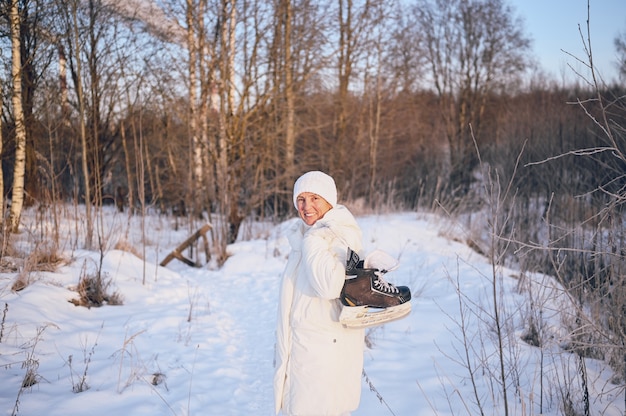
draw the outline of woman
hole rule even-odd
[[[349,248],[358,253],[362,250],[362,233],[354,218],[347,208],[337,204],[337,192],[334,179],[321,171],[311,171],[301,176],[294,184],[293,201],[301,220],[294,224],[288,234],[291,250],[282,281],[278,312],[276,354],[276,369],[274,381],[276,413],[282,412],[286,416],[300,416],[347,415],[358,407],[361,393],[360,381],[363,367],[364,329],[345,329],[339,322],[341,307],[339,298],[345,279],[346,256]]]

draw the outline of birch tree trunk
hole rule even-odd
[[[202,177],[197,178],[198,183],[193,186],[200,186],[201,197],[197,198],[207,210],[210,219],[211,217],[211,206],[215,199],[215,165],[214,161],[215,151],[215,146],[211,138],[211,121],[213,113],[219,112],[219,101],[214,81],[215,47],[207,31],[204,16],[208,11],[207,0],[200,0],[198,5],[197,40],[198,65],[200,96],[198,107],[200,156],[202,165]]]
[[[223,63],[222,76],[223,93],[225,97],[224,104],[219,114],[219,126],[217,172],[217,181],[219,189],[220,213],[223,219],[222,224],[220,247],[222,250],[221,257],[225,258],[226,246],[232,233],[228,219],[230,215],[230,204],[234,202],[229,187],[229,177],[228,148],[229,136],[233,131],[231,125],[233,121],[233,113],[235,108],[234,97],[234,90],[235,74],[234,69],[235,47],[235,29],[237,16],[235,0],[224,0],[222,13],[225,21],[222,27],[221,41],[222,59]]]
[[[12,98],[15,123],[15,139],[16,143],[14,173],[12,199],[9,221],[10,230],[14,233],[18,232],[20,220],[24,199],[24,183],[26,160],[26,134],[22,102],[21,73],[21,65],[20,18],[18,4],[18,0],[12,0],[10,11],[10,24],[12,48],[12,68],[13,90]]]
[[[190,165],[188,185],[188,195],[187,197],[193,212],[196,214],[199,208],[198,199],[196,196],[196,186],[202,179],[202,158],[201,149],[199,145],[198,122],[198,100],[197,96],[198,80],[198,37],[196,34],[196,19],[194,15],[196,11],[197,7],[193,0],[187,0],[186,5],[187,43],[189,62],[189,117],[190,157],[191,161]]]

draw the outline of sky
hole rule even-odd
[[[558,80],[563,80],[564,74],[567,79],[572,79],[572,72],[568,66],[568,62],[578,71],[581,67],[574,58],[567,55],[565,51],[577,57],[584,58],[585,54],[579,30],[579,25],[586,40],[587,36],[587,0],[509,0],[519,16],[524,19],[526,32],[533,40],[533,50],[542,68]],[[618,34],[626,31],[626,0],[590,0],[589,10],[592,54],[597,68],[606,82],[617,79],[614,39]]]

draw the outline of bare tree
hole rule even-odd
[[[38,121],[34,111],[36,105],[38,85],[51,60],[50,56],[45,50],[49,40],[48,35],[45,29],[48,22],[48,17],[52,14],[44,6],[41,0],[19,0],[18,5],[19,15],[20,59],[20,85],[22,97],[22,109],[25,133],[27,138],[25,149],[26,156],[24,180],[24,204],[28,205],[35,201],[40,201],[44,195],[40,195],[41,186],[39,179],[36,154],[38,146],[44,144],[38,141],[40,134]],[[0,9],[0,18],[2,22],[7,22],[7,30],[0,31],[0,36],[10,33],[10,11],[11,2],[5,1]]]
[[[9,218],[9,225],[11,232],[17,233],[19,228],[21,214],[24,202],[24,180],[26,160],[26,132],[22,101],[22,79],[20,29],[20,22],[21,18],[17,0],[12,0],[10,8],[10,23],[12,46],[12,77],[13,91],[12,98],[15,126],[15,138],[16,146],[14,170],[12,200]]]
[[[295,126],[295,98],[296,90],[294,68],[294,52],[292,48],[294,8],[291,0],[279,0],[275,13],[277,22],[274,39],[277,44],[277,58],[276,73],[279,78],[276,81],[277,86],[282,90],[282,98],[279,102],[285,102],[279,119],[283,120],[281,128],[283,132],[285,148],[284,169],[288,175],[293,175],[294,171],[296,135]]]
[[[267,155],[264,159],[269,162],[263,168],[268,184],[274,196],[270,206],[273,212],[279,216],[291,211],[292,204],[286,190],[290,188],[297,170],[307,169],[312,162],[303,153],[314,144],[310,136],[310,130],[320,128],[318,120],[304,115],[316,112],[316,100],[313,96],[316,92],[315,81],[320,80],[329,64],[333,46],[329,41],[330,19],[331,1],[311,1],[278,0],[274,5],[268,51],[268,84],[264,89],[261,104],[267,103],[266,143]]]
[[[358,11],[354,6],[354,0],[338,0],[337,21],[338,34],[337,77],[338,83],[337,88],[336,105],[335,138],[337,149],[331,169],[333,171],[340,170],[344,162],[344,158],[348,131],[348,119],[350,111],[349,98],[349,89],[353,74],[353,70],[358,52],[357,47],[360,41],[361,29],[360,23],[364,23]],[[364,8],[361,14],[368,13]],[[367,3],[363,8],[368,7]]]
[[[468,190],[471,179],[471,171],[477,164],[470,126],[479,141],[481,136],[481,128],[489,94],[505,81],[511,81],[526,68],[530,42],[524,34],[521,23],[514,18],[513,11],[501,0],[419,0],[414,5],[412,16],[415,20],[414,28],[414,38],[419,43],[428,63],[431,78],[426,82],[431,82],[438,95],[440,112],[445,128],[445,134],[448,151],[449,178],[452,189],[464,193]]]
[[[84,99],[81,57],[81,41],[79,33],[78,18],[78,2],[74,0],[71,3],[71,14],[72,24],[71,41],[73,45],[74,56],[76,64],[73,75],[78,101],[79,132],[81,143],[81,161],[82,171],[84,182],[86,227],[85,248],[92,248],[93,238],[93,219],[91,209],[91,198],[90,175],[88,159],[89,149],[87,143],[85,97]]]
[[[574,103],[588,116],[602,133],[602,144],[596,147],[575,149],[571,154],[601,165],[606,175],[589,194],[598,194],[602,202],[578,230],[592,226],[591,254],[584,245],[573,247],[587,262],[583,264],[579,273],[581,280],[580,284],[570,288],[581,297],[581,304],[591,306],[590,319],[593,323],[589,329],[581,323],[582,339],[575,340],[575,351],[582,357],[586,356],[587,349],[600,350],[603,357],[617,373],[616,379],[623,383],[626,379],[626,280],[624,276],[626,265],[623,254],[626,241],[626,230],[623,223],[623,205],[626,200],[626,190],[623,184],[626,159],[626,138],[624,134],[626,126],[626,101],[623,95],[616,97],[605,89],[599,72],[594,63],[590,27],[590,1],[587,5],[587,20],[585,30],[579,29],[586,56],[578,58],[589,69],[589,75],[583,80],[594,89],[591,99],[577,98]],[[573,232],[582,242],[586,241],[579,231]],[[624,389],[624,402],[626,405],[626,389]],[[616,42],[618,53],[620,44]],[[566,280],[570,285],[575,282]],[[591,347],[585,345],[591,341]]]
[[[201,62],[200,55],[204,52],[202,49],[202,39],[204,39],[204,34],[200,32],[206,6],[206,1],[202,0],[198,1],[186,0],[186,7],[187,48],[189,60],[188,64],[189,88],[189,119],[188,117],[190,148],[191,153],[190,158],[191,162],[189,166],[189,184],[200,184],[203,177],[202,154],[202,149],[200,143],[202,133],[200,131],[201,122],[202,116],[199,112],[198,91],[198,84],[201,79],[198,74],[199,69],[198,66]],[[191,186],[189,190],[190,194],[186,200],[193,203],[193,209],[196,214],[200,209],[201,201],[195,197],[195,186]]]
[[[370,203],[375,204],[381,200],[378,196],[382,195],[378,178],[379,168],[379,150],[381,138],[384,98],[389,96],[389,90],[394,80],[388,78],[385,73],[387,68],[384,61],[387,56],[386,49],[391,42],[390,36],[393,32],[391,27],[394,23],[392,19],[392,10],[390,2],[372,3],[370,14],[370,25],[366,32],[364,41],[366,45],[365,52],[365,64],[363,80],[363,101],[365,124],[364,130],[369,152],[367,161],[368,183],[367,193]],[[357,163],[356,172],[364,171]]]

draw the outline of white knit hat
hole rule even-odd
[[[304,192],[308,192],[316,194],[322,197],[333,207],[337,204],[337,191],[334,179],[330,176],[320,171],[310,171],[298,178],[294,185],[293,198],[294,205],[298,210],[297,201],[297,197]]]

